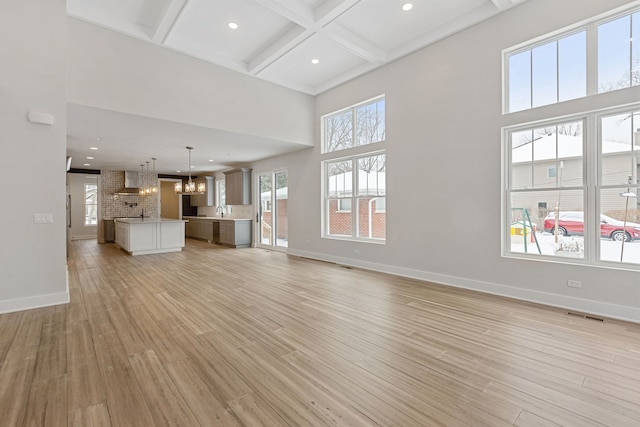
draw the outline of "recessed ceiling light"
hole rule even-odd
[[[320,60],[319,62],[319,59],[315,58],[311,60],[311,63],[315,65],[318,64],[319,64]]]
[[[98,150],[98,147],[90,147],[91,150]]]
[[[89,163],[85,163],[84,166],[90,166],[90,164]]]
[[[408,11],[412,9],[413,8],[413,4],[411,3],[406,3],[402,5],[402,10],[404,11]]]
[[[189,166],[192,168],[195,168],[195,166],[193,165]]]
[[[176,173],[181,173],[181,170],[176,170]]]
[[[96,140],[101,141],[102,139],[102,137],[97,137]]]
[[[239,27],[237,23],[233,22],[229,22],[228,25],[229,28],[234,30],[239,28],[237,27]]]
[[[210,162],[214,162],[214,160],[212,159],[207,160]]]
[[[93,160],[94,158],[95,157],[87,156],[86,159],[89,160]]]

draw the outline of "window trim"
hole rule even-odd
[[[387,239],[386,232],[384,238],[358,237],[358,201],[365,197],[357,195],[357,173],[352,173],[352,195],[349,197],[329,197],[327,186],[329,176],[327,172],[328,165],[332,163],[349,160],[354,163],[353,172],[357,171],[357,161],[362,158],[371,157],[381,155],[385,155],[385,167],[386,169],[387,154],[385,149],[361,153],[360,152],[349,155],[324,159],[321,164],[322,172],[321,205],[322,209],[321,222],[322,232],[320,237],[328,239],[353,241],[377,244],[386,244]],[[331,200],[338,200],[348,198],[352,200],[352,207],[351,211],[336,211],[340,213],[351,213],[351,222],[352,236],[330,234],[327,228],[329,223],[328,214],[328,205]],[[377,197],[384,197],[386,202],[386,178],[385,180],[385,194]],[[343,154],[344,149],[339,152]],[[354,211],[354,205],[357,207]]]
[[[615,20],[629,14],[640,12],[640,1],[636,0],[630,4],[624,5],[576,23],[542,35],[502,50],[502,115],[516,114],[574,101],[587,99],[596,95],[603,95],[607,93],[621,91],[634,88],[639,86],[633,86],[606,92],[599,92],[598,87],[597,29],[599,25]],[[586,31],[586,95],[581,97],[514,111],[509,111],[509,101],[510,97],[509,84],[509,57],[530,50],[556,40],[573,35],[583,30]]]
[[[623,184],[603,185],[599,182],[602,171],[602,158],[601,153],[602,135],[601,122],[604,117],[623,113],[636,109],[640,109],[640,101],[637,102],[590,110],[560,117],[555,117],[545,120],[538,120],[502,128],[502,169],[501,186],[502,190],[501,211],[501,253],[504,258],[521,259],[569,264],[576,264],[596,267],[635,271],[640,271],[640,263],[636,264],[624,262],[601,260],[601,237],[597,226],[601,212],[601,190],[621,187]],[[583,157],[583,187],[561,187],[564,191],[583,189],[583,209],[585,213],[584,246],[584,258],[567,258],[548,255],[514,252],[510,251],[510,232],[508,223],[511,216],[511,207],[510,196],[513,191],[510,187],[511,150],[509,137],[510,133],[528,129],[574,121],[584,120],[583,131],[584,136]],[[525,191],[553,191],[555,188],[539,188]],[[633,86],[619,91],[634,90]],[[635,188],[640,188],[640,184]]]
[[[338,204],[336,212],[343,213],[352,213],[353,211],[353,205],[352,207],[353,202],[353,198],[352,197],[348,198],[342,197],[341,198],[337,198],[337,202]],[[343,201],[349,201],[350,203],[349,209],[343,209],[342,205]]]
[[[83,225],[86,227],[93,227],[98,225],[97,219],[98,215],[98,182],[83,182],[83,189],[84,201],[83,205],[84,209],[84,218]],[[96,223],[87,223],[87,207],[95,205],[96,219]],[[91,186],[95,187],[95,195],[96,203],[87,203],[87,186]]]
[[[385,100],[385,119],[386,117],[386,94],[381,94],[376,96],[344,108],[325,114],[320,117],[321,125],[321,154],[328,154],[328,155],[336,153],[337,156],[341,156],[344,153],[356,149],[382,143],[386,141],[386,131],[385,134],[385,139],[368,144],[362,145],[357,145],[355,137],[355,130],[356,110],[361,107],[369,104],[373,104],[381,100]],[[353,145],[350,147],[342,149],[330,151],[327,148],[327,144],[325,130],[325,121],[328,117],[340,114],[347,111],[352,111],[352,127]]]

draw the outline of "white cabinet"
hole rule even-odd
[[[117,245],[132,255],[137,255],[181,251],[184,246],[184,221],[180,220],[174,220],[152,219],[145,220],[141,219],[120,219],[115,221],[115,240]]]
[[[245,168],[241,168],[226,172],[225,173],[225,181],[226,203],[228,205],[246,205],[251,204],[251,169]]]
[[[203,183],[205,184],[205,189],[204,194],[191,195],[191,206],[215,206],[215,200],[214,193],[215,195],[214,177],[207,176],[195,179],[196,189]]]

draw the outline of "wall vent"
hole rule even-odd
[[[604,320],[605,319],[594,316],[586,314],[572,312],[568,312],[567,315],[570,316],[583,318],[588,320],[592,320],[602,322],[604,322]]]

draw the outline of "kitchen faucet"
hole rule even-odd
[[[222,206],[217,206],[216,209],[216,214],[220,213],[220,215],[223,219],[224,215],[224,210]]]

